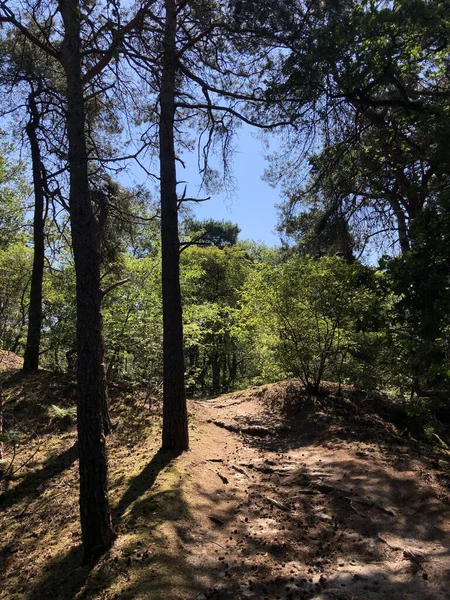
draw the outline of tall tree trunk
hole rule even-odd
[[[100,239],[98,225],[90,198],[87,151],[85,132],[85,110],[81,72],[80,9],[79,0],[63,0],[60,4],[65,30],[64,42],[61,48],[67,80],[67,129],[69,145],[70,192],[69,202],[72,238],[76,275],[77,307],[77,402],[80,484],[80,514],[85,563],[94,560],[110,547],[114,538],[107,489],[107,463],[105,437],[105,421],[106,385],[101,308],[102,295],[100,285]]]
[[[238,364],[237,357],[235,352],[233,352],[231,360],[229,364],[229,374],[230,388],[233,387],[236,381]]]
[[[179,241],[178,230],[178,203],[176,185],[176,164],[174,144],[175,95],[176,65],[176,39],[177,17],[175,0],[165,0],[165,22],[163,64],[160,95],[160,124],[159,131],[160,153],[161,217],[163,321],[163,423],[162,448],[166,450],[174,449],[185,450],[189,447],[184,368],[182,311],[180,281]]]
[[[38,371],[40,347],[42,318],[42,289],[45,257],[44,234],[45,217],[44,212],[45,196],[43,182],[43,168],[37,134],[40,118],[36,102],[36,94],[33,90],[28,96],[28,106],[30,113],[30,119],[26,127],[26,131],[30,144],[31,149],[34,195],[33,238],[34,243],[33,260],[28,317],[28,327],[26,347],[24,355],[23,371],[28,372]]]
[[[397,228],[400,247],[403,255],[407,253],[410,249],[410,244],[408,232],[408,227],[404,210],[403,210],[397,197],[394,194],[389,197],[389,202],[395,214],[397,222]]]
[[[219,358],[216,353],[211,360],[212,378],[212,389],[213,393],[220,393],[220,365]]]

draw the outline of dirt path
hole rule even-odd
[[[186,564],[207,589],[198,594],[197,598],[255,598],[374,599],[450,599],[450,509],[444,488],[435,485],[419,459],[412,458],[406,447],[399,457],[385,452],[375,445],[340,441],[302,445],[300,436],[286,429],[264,410],[257,394],[231,394],[213,401],[192,402],[192,412],[197,423],[193,437],[191,459],[185,467],[192,489],[188,497],[196,529],[187,528],[184,548]],[[272,433],[278,424],[278,437]]]

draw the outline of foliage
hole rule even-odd
[[[239,340],[236,316],[237,307],[243,285],[247,276],[249,264],[244,251],[237,246],[226,248],[191,248],[184,254],[182,264],[182,285],[184,301],[185,341],[188,383],[191,392],[209,392],[217,393],[235,387],[240,373],[244,372],[244,366],[246,349]]]
[[[76,339],[75,270],[71,256],[65,250],[59,257],[59,268],[48,270],[44,273],[43,314],[41,364],[54,370],[74,373],[76,361]]]
[[[220,248],[236,245],[238,240],[238,236],[240,232],[240,228],[235,224],[230,221],[219,221],[212,219],[208,219],[201,221],[191,218],[187,218],[184,224],[184,229],[190,240],[203,246],[216,246]]]
[[[295,216],[286,206],[278,229],[284,236],[284,241],[293,239],[295,243],[295,249],[302,254],[308,254],[317,258],[327,254],[332,256],[337,255],[342,257],[349,263],[354,262],[354,250],[356,246],[356,242],[349,228],[347,221],[343,215],[332,212],[327,212],[316,207],[307,211],[303,211]]]
[[[14,164],[9,157],[11,149],[5,144],[0,146],[0,250],[6,250],[13,244],[26,239],[24,232],[24,222],[25,200],[28,188],[22,174],[23,167],[20,163]]]
[[[258,339],[263,360],[263,373],[267,378],[293,376],[301,379],[310,391],[317,393],[322,379],[326,377],[342,381],[347,363],[360,349],[371,326],[371,313],[378,303],[368,283],[373,273],[359,264],[349,265],[339,257],[324,257],[318,260],[305,258],[292,258],[283,264],[276,266],[261,265],[249,280],[245,290],[243,310],[247,319],[247,326],[252,328]]]
[[[272,74],[267,92],[268,99],[290,113],[302,132],[300,136],[291,135],[288,141],[291,151],[274,159],[272,177],[285,180],[287,196],[286,209],[296,211],[299,205],[315,206],[329,213],[343,214],[367,240],[378,233],[381,241],[386,233],[400,244],[403,253],[408,250],[410,239],[410,227],[425,206],[433,203],[438,191],[448,187],[448,142],[450,81],[448,75],[448,22],[445,5],[441,0],[402,0],[394,4],[354,1],[320,9],[305,23],[305,19],[291,20],[297,35],[284,39],[287,49],[281,69]],[[304,170],[298,167],[306,160],[309,164],[307,183]],[[292,5],[301,14],[301,2]],[[305,146],[314,150],[305,153]]]
[[[404,255],[396,258],[385,257],[381,263],[386,269],[388,284],[393,290],[397,299],[395,304],[393,317],[403,339],[399,345],[404,365],[408,366],[409,376],[415,380],[418,387],[431,387],[437,389],[448,388],[450,384],[449,359],[450,345],[450,237],[450,196],[446,193],[441,195],[435,206],[426,208],[420,218],[417,219],[412,230],[413,239],[410,251]]]
[[[229,221],[184,219],[181,246],[181,276],[187,385],[191,394],[219,393],[253,382],[296,376],[316,393],[323,378],[370,387],[425,388],[445,393],[449,388],[450,239],[448,131],[450,127],[447,6],[442,0],[403,0],[393,3],[354,0],[333,4],[313,1],[307,8],[304,2],[288,0],[279,3],[231,2],[228,12],[218,3],[182,3],[175,43],[181,49],[176,62],[175,153],[192,148],[196,134],[204,183],[212,182],[209,155],[218,141],[225,160],[239,116],[265,127],[276,121],[295,126],[285,128],[282,155],[273,159],[272,180],[284,180],[286,196],[280,229],[296,246],[288,253],[249,241],[238,243],[239,227]],[[107,374],[109,381],[159,389],[162,375],[162,311],[160,234],[151,214],[149,194],[142,189],[129,191],[113,180],[109,166],[117,158],[122,126],[120,112],[123,107],[131,145],[137,149],[143,139],[151,156],[160,83],[163,4],[156,3],[155,12],[143,15],[142,35],[114,35],[114,18],[127,18],[127,8],[108,9],[106,18],[100,5],[93,2],[82,21],[83,47],[89,70],[99,60],[118,64],[102,77],[92,72],[86,102],[91,198],[99,227]],[[28,189],[6,146],[0,155],[0,337],[2,348],[22,351],[31,261],[24,229],[24,206]],[[72,255],[65,242],[68,215],[61,214],[47,229],[49,267],[44,278],[44,313],[41,364],[54,370],[75,370],[76,281]],[[49,87],[37,104],[48,109],[41,139],[50,181],[48,192],[56,213],[67,204],[65,106],[57,101],[64,90],[62,68],[39,54],[39,74]],[[14,75],[17,59],[32,60],[31,45],[5,27],[3,54],[4,77]],[[364,267],[356,258],[367,240],[381,232],[385,244],[394,244],[394,256],[384,259],[380,270]],[[61,44],[52,16],[38,38]],[[9,92],[19,99],[29,81]],[[410,412],[421,411],[425,403],[410,401]],[[180,210],[190,199],[183,196],[175,199]],[[115,86],[117,75],[127,85]]]
[[[0,348],[16,352],[20,349],[26,324],[27,304],[27,298],[31,274],[32,252],[24,244],[16,243],[5,249],[0,249]]]
[[[53,423],[57,423],[61,427],[67,428],[72,425],[76,422],[76,407],[70,407],[66,408],[62,407],[52,404],[48,409],[48,415]]]
[[[107,372],[109,380],[126,381],[140,385],[148,385],[154,388],[159,388],[162,370],[162,334],[161,279],[160,254],[148,255],[139,259],[128,254],[124,259],[124,274],[129,280],[123,285],[116,288],[105,297],[103,308],[107,361]]]

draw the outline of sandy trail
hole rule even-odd
[[[191,402],[194,425],[191,453],[183,468],[190,483],[185,495],[189,503],[192,520],[183,548],[187,568],[192,570],[194,580],[207,587],[197,593],[197,598],[271,598],[360,599],[375,600],[382,598],[442,600],[450,598],[450,512],[446,493],[425,470],[419,457],[413,458],[406,447],[392,454],[376,444],[335,440],[317,443],[302,440],[302,431],[288,429],[263,407],[258,394],[246,392],[220,397],[216,400]]]

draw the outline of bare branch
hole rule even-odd
[[[144,20],[150,8],[156,0],[150,0],[141,7],[130,21],[120,29],[114,33],[114,38],[109,48],[98,62],[83,76],[83,84],[89,83],[95,76],[100,74],[103,70],[113,59],[116,54],[119,50],[123,42],[124,37],[138,27]]]

